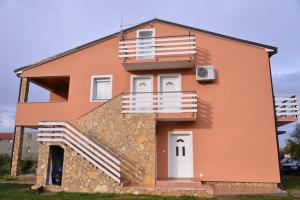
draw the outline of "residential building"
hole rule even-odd
[[[37,136],[37,132],[25,132],[24,135],[22,149],[22,157],[21,155],[22,160],[37,160],[38,158],[38,147]],[[0,155],[5,155],[11,156],[12,152],[13,134],[13,132],[0,132]]]
[[[14,70],[20,79],[20,91],[16,114],[16,126],[11,174],[16,176],[18,171],[23,132],[25,127],[38,127],[39,155],[36,184],[42,185],[49,191],[98,192],[120,192],[174,195],[187,194],[203,196],[212,196],[217,186],[224,186],[233,189],[237,187],[248,188],[253,192],[277,192],[280,179],[278,154],[277,127],[297,121],[297,100],[295,95],[273,95],[270,58],[278,52],[276,47],[227,36],[159,19],[153,19],[78,47],[36,63]],[[49,102],[28,102],[29,83],[34,83],[49,91]]]
[[[9,132],[0,132],[0,155],[11,155],[12,145],[13,133]]]

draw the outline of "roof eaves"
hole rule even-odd
[[[156,18],[149,20],[123,30],[124,33],[136,29],[137,27],[145,25],[152,22],[157,21],[171,25],[176,26],[183,27],[181,28],[189,29],[207,34],[212,35],[239,42],[243,43],[264,48],[268,51],[269,57],[277,53],[277,47],[272,46],[255,42],[238,38],[225,35],[205,30],[189,26],[184,25],[169,21]],[[65,56],[74,53],[78,51],[94,45],[116,36],[120,34],[120,31],[114,33],[98,39],[66,51],[55,55],[51,57],[47,58],[33,64],[27,65],[22,67],[15,70],[13,71],[17,74],[20,74],[20,71],[28,70],[29,69],[54,60]]]
[[[192,30],[201,32],[206,34],[213,35],[219,37],[221,37],[227,39],[232,40],[243,43],[249,44],[255,46],[261,47],[273,51],[269,51],[269,54],[273,55],[277,53],[278,48],[276,47],[264,44],[251,41],[238,38],[221,34],[205,30],[189,26],[183,25],[184,24],[180,24],[173,22],[172,22],[165,20],[159,19],[155,19],[160,22],[172,25],[181,27],[186,29],[190,29]]]
[[[71,49],[55,55],[48,58],[42,60],[33,64],[27,65],[14,70],[14,71],[17,75],[21,71],[27,70],[31,68],[36,67],[40,65],[54,60],[65,56],[76,52],[94,45],[99,43],[117,36],[120,34],[120,31],[114,33],[98,39],[82,45],[76,47]],[[125,33],[138,27],[152,22],[157,19],[152,19],[147,21],[136,25],[123,30],[122,32]]]

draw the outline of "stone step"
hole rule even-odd
[[[156,183],[156,187],[159,188],[190,188],[194,189],[201,188],[202,184],[201,181],[186,180],[182,179],[184,180],[157,180]]]
[[[211,186],[209,185],[201,185],[201,187],[197,188],[180,188],[170,187],[164,188],[141,186],[136,186],[130,185],[132,186],[124,187],[120,187],[121,193],[130,193],[136,195],[140,195],[144,194],[151,195],[170,196],[183,196],[181,195],[190,196],[200,197],[211,198],[213,195],[213,190]]]
[[[18,175],[17,177],[16,175],[16,180],[20,182],[33,183],[35,183],[36,179],[36,176],[34,175]]]

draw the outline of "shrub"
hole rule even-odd
[[[28,160],[22,160],[21,163],[21,173],[26,174],[28,174],[35,173],[35,171],[37,163],[36,161]]]

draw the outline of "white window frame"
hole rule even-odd
[[[151,83],[151,87],[152,95],[155,93],[153,93],[154,91],[153,78],[153,74],[144,74],[140,75],[131,75],[130,78],[130,91],[131,95],[133,94],[134,86],[134,79],[137,78],[150,78]],[[130,109],[132,109],[130,110],[134,109],[135,105],[134,107],[132,103],[130,103],[131,107]],[[151,101],[152,103],[152,100]]]
[[[158,93],[156,94],[163,96],[160,92],[161,92],[161,78],[164,77],[178,77],[179,81],[179,89],[180,87],[179,91],[175,91],[177,92],[179,92],[175,94],[180,94],[181,91],[182,93],[182,88],[181,73],[168,73],[164,74],[158,74],[157,77],[157,89]],[[158,104],[160,104],[160,102],[161,98],[158,98]],[[181,111],[179,108],[177,112],[180,113]],[[174,110],[173,112],[175,112]]]
[[[171,145],[171,135],[179,134],[183,134],[190,135],[192,141],[191,142],[191,153],[192,161],[191,159],[192,171],[192,178],[194,178],[194,150],[193,146],[194,140],[193,135],[193,131],[168,131],[168,178],[177,178],[171,176]]]
[[[152,33],[153,40],[152,38],[152,43],[155,44],[155,38],[154,40],[155,34],[155,29],[153,28],[149,29],[140,29],[136,31],[136,54],[140,53],[139,52],[139,36],[140,32],[147,31],[152,31],[153,35]],[[143,60],[145,59],[141,58],[143,56],[136,56],[136,59],[139,60]],[[154,54],[155,52],[155,47],[154,46],[151,50]],[[145,58],[148,59],[152,59],[156,56],[154,55],[150,58]]]
[[[113,79],[113,75],[95,75],[91,77],[90,95],[90,102],[104,102],[110,100],[112,97],[112,91]],[[94,94],[93,96],[94,88],[94,80],[98,78],[110,78],[110,89],[111,93],[110,98],[106,99],[95,99],[93,98]]]
[[[154,91],[153,88],[154,90],[153,85],[153,74],[146,74],[142,75],[131,75],[130,78],[130,93],[133,93],[134,82],[134,78],[150,78],[151,80],[151,84],[152,92]]]
[[[157,89],[158,92],[161,92],[161,85],[160,87],[161,81],[161,77],[171,77],[178,76],[179,80],[179,83],[180,91],[177,92],[182,92],[182,86],[181,73],[167,73],[165,74],[158,74],[157,77],[158,78],[157,81],[158,84],[157,85],[158,88]]]

